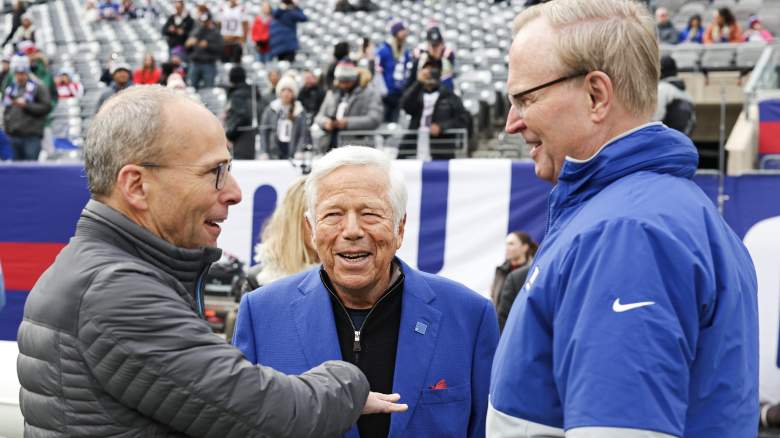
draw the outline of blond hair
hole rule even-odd
[[[298,178],[287,191],[281,204],[276,209],[264,227],[262,233],[262,250],[260,257],[264,265],[260,275],[266,280],[262,283],[300,272],[319,261],[317,254],[311,246],[311,242],[306,237],[304,218],[304,213],[306,209],[306,200],[304,190],[305,178]]]
[[[614,84],[615,96],[629,112],[636,116],[651,115],[656,107],[657,87],[659,76],[659,51],[654,20],[647,8],[635,1],[627,0],[556,0],[531,7],[521,12],[514,20],[513,27],[514,34],[536,18],[542,17],[558,32],[554,37],[559,62],[572,72],[599,71],[606,73]]]

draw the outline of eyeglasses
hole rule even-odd
[[[559,83],[587,75],[590,72],[582,71],[567,76],[561,77],[512,95],[509,98],[512,105],[521,115],[526,108],[529,105],[523,99],[530,94]]]
[[[215,186],[216,190],[221,190],[225,185],[227,179],[227,175],[230,173],[232,166],[232,161],[222,161],[208,172],[216,175],[216,181]],[[166,165],[147,162],[138,164],[141,166],[147,168],[190,168],[203,169],[203,166],[187,165]]]

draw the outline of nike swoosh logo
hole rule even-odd
[[[653,301],[647,301],[634,303],[624,304],[620,304],[620,298],[616,298],[612,306],[612,310],[617,313],[621,313],[638,308],[653,305],[656,303]]]

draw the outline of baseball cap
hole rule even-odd
[[[427,30],[426,35],[426,40],[433,45],[437,45],[443,43],[443,38],[440,29],[437,27],[432,27]]]

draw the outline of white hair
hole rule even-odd
[[[403,177],[398,170],[392,168],[390,160],[385,153],[374,148],[361,146],[344,146],[332,150],[313,164],[312,170],[305,183],[305,192],[307,203],[306,218],[311,226],[314,236],[316,205],[319,185],[322,179],[344,166],[370,166],[378,169],[387,176],[387,200],[392,206],[394,230],[398,234],[400,223],[405,214],[408,195]]]

